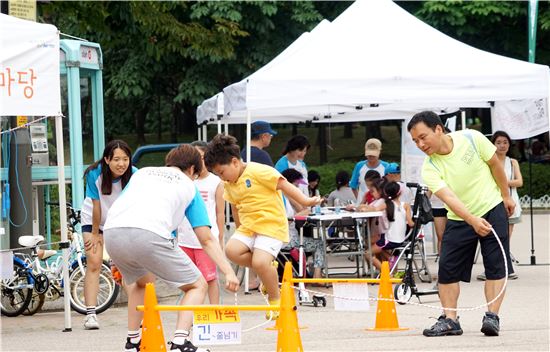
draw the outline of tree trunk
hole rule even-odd
[[[347,123],[344,125],[344,129],[343,138],[353,138],[353,123]]]
[[[170,131],[170,142],[172,143],[176,143],[177,141],[177,131],[178,121],[183,118],[182,109],[182,105],[179,103],[174,103],[172,109],[172,121]]]
[[[318,140],[320,156],[320,165],[326,164],[328,160],[327,153],[327,141],[326,128],[326,124],[322,123],[320,123],[318,129]]]
[[[161,110],[160,96],[161,95],[157,96],[157,137],[158,141],[160,141],[162,138],[162,115],[160,110]]]
[[[380,122],[366,122],[365,127],[365,132],[366,140],[370,138],[376,138],[383,142],[384,142],[381,131]]]
[[[146,144],[145,133],[145,122],[147,115],[148,111],[148,107],[143,107],[137,111],[135,116],[136,130],[137,141],[138,145],[142,145]]]

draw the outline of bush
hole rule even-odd
[[[550,165],[537,163],[532,163],[532,191],[533,199],[540,198],[546,194],[550,194]],[[524,195],[529,194],[529,163],[527,162],[520,163],[520,167],[523,178],[523,187],[518,189],[518,193],[521,198]]]
[[[356,163],[351,161],[342,161],[335,163],[325,164],[321,166],[309,167],[310,170],[314,170],[318,171],[321,177],[320,187],[319,185],[320,194],[323,196],[327,195],[331,192],[336,188],[335,178],[337,173],[342,170],[348,171],[351,177],[352,172],[354,167]]]

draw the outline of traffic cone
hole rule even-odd
[[[299,330],[296,310],[297,310],[294,292],[291,286],[292,274],[291,262],[286,262],[282,282],[280,306],[280,313],[276,325],[278,329],[277,346],[277,352],[304,352]]]
[[[155,309],[156,305],[158,304],[155,292],[155,288],[153,283],[147,283],[145,288],[144,305],[144,313],[142,325],[142,337],[140,347],[142,352],[162,351],[166,351],[166,345],[164,337],[163,329],[159,311]]]
[[[387,331],[406,330],[409,328],[400,328],[398,322],[395,303],[394,301],[379,300],[377,304],[376,321],[374,328],[369,328],[366,330],[375,331]],[[385,260],[382,264],[381,271],[378,295],[378,298],[389,299],[394,299],[394,298],[390,276],[389,263]]]

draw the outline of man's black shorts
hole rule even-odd
[[[470,225],[463,221],[448,220],[443,236],[440,259],[438,279],[439,283],[446,284],[455,283],[461,281],[470,282],[472,268],[478,241],[480,243],[486,278],[490,280],[496,280],[504,278],[505,274],[505,270],[502,252],[492,232],[484,237],[478,235]],[[492,226],[503,245],[507,258],[509,274],[511,271],[511,263],[509,254],[508,219],[504,204],[500,203],[483,216]]]

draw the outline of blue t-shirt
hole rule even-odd
[[[81,225],[92,225],[92,219],[93,205],[92,200],[99,200],[101,208],[101,218],[99,228],[102,229],[106,219],[107,214],[111,206],[124,191],[121,186],[120,178],[113,180],[112,185],[111,194],[107,195],[100,193],[102,180],[101,173],[101,165],[98,165],[97,167],[89,171],[86,175],[86,185],[85,198],[81,210]],[[132,166],[132,175],[137,171],[136,167]]]
[[[288,169],[294,169],[301,173],[302,177],[305,182],[299,185],[298,187],[306,197],[309,197],[309,191],[307,182],[308,180],[308,173],[306,163],[302,160],[298,160],[294,163],[289,161],[286,154],[279,159],[275,165],[275,169],[281,173]]]
[[[211,225],[205,203],[198,189],[196,190],[195,196],[187,207],[185,211],[185,216],[191,225],[192,228],[203,226],[211,227]]]
[[[251,146],[251,161],[266,165],[273,167],[274,165],[270,156],[267,152],[262,149],[258,148],[254,146]],[[247,160],[246,155],[246,148],[244,148],[241,152],[241,157],[244,162],[248,161]]]
[[[389,164],[381,159],[376,167],[369,167],[366,160],[362,160],[357,163],[353,171],[349,187],[355,190],[358,190],[358,194],[357,201],[359,204],[362,200],[364,195],[367,191],[366,184],[364,178],[367,171],[371,170],[375,170],[379,172],[381,177],[385,176],[385,171]]]

